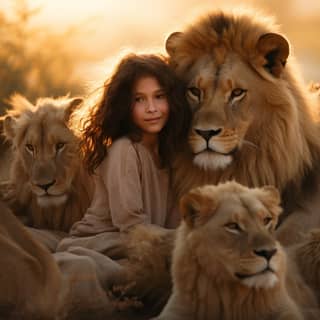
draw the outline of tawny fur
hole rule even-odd
[[[69,116],[82,100],[78,98],[62,98],[58,99],[44,98],[38,100],[35,106],[20,95],[16,95],[11,100],[12,110],[8,111],[3,124],[5,137],[12,143],[13,161],[10,170],[10,177],[6,187],[2,186],[4,193],[3,198],[10,206],[15,214],[27,216],[29,220],[29,225],[39,228],[64,231],[68,231],[73,223],[81,219],[90,202],[92,191],[92,181],[82,166],[81,156],[79,150],[78,138],[68,127]]]
[[[286,245],[299,240],[299,231],[307,231],[314,226],[320,226],[319,204],[312,204],[317,198],[319,179],[320,141],[318,101],[312,95],[300,78],[300,74],[293,57],[288,57],[290,47],[288,41],[278,33],[279,29],[270,18],[249,11],[231,13],[216,11],[204,16],[183,31],[169,36],[166,45],[171,65],[179,76],[187,83],[189,101],[194,115],[189,137],[189,149],[177,157],[174,181],[176,193],[179,198],[193,187],[233,180],[250,187],[257,187],[265,185],[274,185],[281,191],[284,209],[283,220],[300,208],[299,214],[289,219],[279,230],[279,237]],[[212,152],[202,152],[201,146],[205,144],[205,140],[196,132],[200,129],[209,132],[220,132],[208,141],[217,151],[231,155],[225,156]],[[238,88],[247,90],[239,100],[231,95]]]
[[[0,182],[1,182],[8,179],[9,177],[8,169],[10,166],[11,161],[12,163],[12,154],[10,146],[10,144],[5,138],[3,134],[3,128],[4,116],[0,117],[0,159],[1,163],[0,170]],[[0,187],[0,193],[1,191],[1,185]]]
[[[234,182],[230,182],[217,186],[206,186],[194,189],[185,195],[181,201],[181,209],[184,219],[177,231],[172,263],[173,292],[167,305],[157,319],[166,320],[207,320],[211,319],[232,320],[252,320],[259,319],[270,320],[289,319],[293,320],[304,319],[318,319],[320,314],[316,300],[311,290],[303,281],[301,277],[279,242],[275,240],[273,232],[280,212],[279,202],[280,198],[275,188],[269,187],[249,189]],[[269,262],[261,252],[276,249]],[[263,271],[269,266],[274,271]]]
[[[4,204],[0,202],[0,241],[1,263],[0,269],[1,277],[0,306],[0,319],[20,319],[33,320],[37,319],[50,320],[59,319],[58,315],[62,310],[62,306],[64,302],[64,293],[61,275],[57,265],[48,250],[38,243],[33,238]]]
[[[127,251],[128,258],[123,264],[128,272],[128,278],[125,285],[114,287],[112,297],[115,303],[122,310],[139,309],[140,314],[147,314],[150,316],[159,314],[169,298],[172,286],[170,273],[172,252],[175,234],[175,230],[166,229],[152,225],[137,225],[131,229],[126,237]]]
[[[293,255],[296,261],[300,271],[303,275],[306,282],[313,290],[317,297],[319,305],[320,303],[320,248],[320,229],[315,229],[310,232],[303,241],[295,246],[291,250]]]

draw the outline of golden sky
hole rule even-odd
[[[48,25],[56,31],[61,31],[71,26],[81,26],[81,31],[77,38],[79,48],[83,48],[86,53],[90,55],[91,64],[84,68],[84,72],[94,69],[94,65],[98,66],[109,60],[123,50],[145,51],[146,50],[161,51],[166,37],[170,33],[178,30],[198,15],[210,9],[222,8],[226,6],[253,6],[275,16],[282,26],[282,30],[287,35],[302,66],[307,80],[320,79],[318,70],[320,65],[320,44],[318,40],[320,27],[320,0],[250,0],[244,1],[226,0],[91,0],[25,0],[33,9],[40,6],[41,10],[35,19],[36,23]],[[13,0],[0,0],[0,6],[10,8],[14,2]]]

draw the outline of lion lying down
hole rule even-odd
[[[294,263],[274,236],[274,229],[281,211],[279,204],[280,197],[276,189],[272,187],[249,189],[234,182],[229,182],[218,186],[206,186],[193,189],[182,198],[180,203],[183,221],[178,230],[173,255],[172,273],[173,281],[173,292],[165,308],[157,319],[162,320],[176,320],[181,319],[204,320],[223,319],[227,320],[286,319],[320,319],[320,315],[317,309],[317,303],[312,291],[303,281],[295,267]]]
[[[62,310],[62,306],[64,299],[62,287],[62,277],[58,267],[50,253],[43,247],[39,245],[4,204],[0,201],[0,254],[1,258],[0,273],[0,282],[1,286],[0,295],[0,319],[13,320],[42,320],[57,319],[58,313]]]
[[[3,119],[3,133],[5,137],[12,145],[12,161],[9,180],[0,186],[0,196],[9,206],[16,215],[26,216],[29,225],[35,228],[62,231],[68,232],[73,223],[81,219],[90,202],[92,189],[92,181],[82,166],[78,138],[70,126],[70,118],[72,113],[82,101],[82,99],[65,97],[57,99],[45,98],[38,99],[35,106],[22,96],[16,95],[10,99],[12,107]]]

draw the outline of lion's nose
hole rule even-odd
[[[219,128],[215,130],[214,129],[210,130],[205,130],[195,129],[195,131],[198,135],[202,136],[207,142],[211,137],[218,135],[222,130],[223,129]]]
[[[259,256],[263,257],[267,260],[269,261],[272,257],[277,251],[277,249],[275,248],[273,249],[269,249],[271,250],[266,249],[258,250],[254,250],[254,253]]]
[[[51,181],[50,183],[44,184],[37,184],[37,186],[46,191],[47,193],[47,191],[50,187],[56,183],[56,180]]]

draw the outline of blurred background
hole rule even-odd
[[[306,83],[320,80],[320,43],[319,39],[320,27],[320,0],[254,0],[250,1],[216,0],[160,0],[156,1],[144,0],[80,0],[76,1],[60,0],[0,0],[0,115],[7,108],[6,99],[14,92],[23,93],[32,103],[40,96],[50,96],[55,97],[67,94],[82,95],[90,91],[93,87],[101,85],[121,55],[127,51],[144,52],[164,52],[164,40],[171,32],[180,30],[195,18],[211,9],[238,6],[252,7],[263,10],[266,14],[275,16],[284,34],[289,38],[294,53],[300,65]]]

